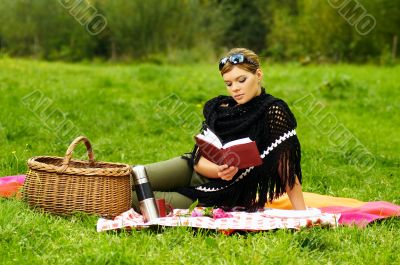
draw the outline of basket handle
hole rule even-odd
[[[83,142],[86,146],[87,151],[90,165],[93,166],[94,164],[94,155],[91,144],[90,143],[88,139],[84,136],[79,136],[71,143],[67,150],[64,158],[59,172],[62,173],[68,168],[74,150],[79,143]]]

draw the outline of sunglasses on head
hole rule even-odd
[[[228,61],[234,65],[242,63],[249,63],[254,65],[258,67],[258,64],[252,60],[251,60],[244,56],[244,54],[240,53],[236,54],[234,54],[228,57],[225,57],[220,60],[219,67],[220,72],[224,66]]]

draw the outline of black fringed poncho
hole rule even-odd
[[[300,144],[296,135],[296,119],[285,102],[266,93],[263,87],[261,94],[244,104],[237,104],[232,97],[220,95],[206,102],[203,112],[205,119],[202,130],[208,127],[215,132],[224,143],[244,137],[249,137],[256,142],[259,151],[264,164],[260,166],[239,170],[232,180],[212,179],[207,183],[199,186],[180,188],[176,191],[198,201],[205,206],[213,206],[228,207],[241,206],[251,211],[263,208],[265,203],[281,196],[286,190],[287,185],[292,188],[295,183],[296,175],[301,184],[302,178],[300,163],[301,157]],[[193,167],[198,161],[200,157],[199,147],[195,144],[192,152],[182,156]]]

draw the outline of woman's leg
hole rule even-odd
[[[144,165],[148,179],[152,187],[156,199],[163,198],[174,208],[187,208],[193,201],[189,198],[177,192],[167,192],[175,188],[189,186],[192,178],[193,170],[188,164],[186,160],[180,157],[176,157],[171,159],[159,162]],[[132,203],[135,210],[139,210],[139,204],[136,193],[133,189],[132,199]]]
[[[165,199],[166,203],[171,205],[173,208],[182,209],[187,209],[193,203],[192,199],[181,194],[177,192],[167,192],[155,191],[154,194],[155,199]],[[132,195],[132,205],[136,211],[139,211],[139,202],[137,198],[137,196],[135,190]]]
[[[180,187],[184,187],[189,185],[192,177],[193,170],[188,164],[186,160],[180,157],[176,157],[171,159],[159,162],[144,165],[148,179],[154,191],[168,191],[175,188]]]

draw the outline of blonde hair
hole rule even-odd
[[[252,61],[258,65],[251,64],[246,62],[238,64],[233,64],[228,60],[221,70],[221,75],[223,75],[228,72],[232,70],[234,66],[236,66],[244,70],[252,73],[255,74],[257,69],[260,68],[260,61],[258,55],[254,52],[253,51],[246,48],[233,48],[223,57],[228,57],[234,54],[238,54],[239,53],[243,54],[246,58]]]

